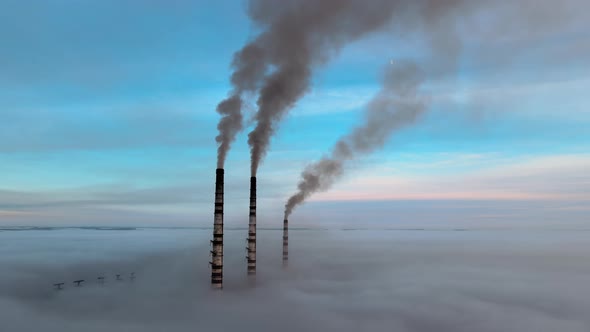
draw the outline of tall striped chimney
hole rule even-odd
[[[283,263],[283,267],[286,267],[288,264],[288,220],[285,216],[285,218],[283,222],[283,260],[282,258]]]
[[[224,169],[218,168],[216,171],[215,196],[214,225],[211,255],[212,255],[211,268],[211,283],[213,288],[218,289],[223,289],[223,229],[224,187]]]
[[[247,244],[248,242],[247,251],[247,271],[248,275],[256,275],[256,209],[256,177],[251,177],[250,182],[250,196],[249,219],[249,224],[248,235]]]

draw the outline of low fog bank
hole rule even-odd
[[[208,255],[210,231],[191,229],[142,229],[127,231],[110,231],[65,229],[52,231],[0,232],[0,319],[3,331],[301,331],[539,331],[590,331],[590,266],[587,262],[590,251],[590,232],[542,231],[330,231],[294,230],[290,232],[290,265],[285,271],[281,267],[281,231],[259,231],[259,273],[255,286],[246,277],[245,248],[246,231],[232,230],[226,232],[225,265],[225,290],[218,292],[209,289]],[[56,292],[51,285],[57,282],[66,282],[66,290]],[[78,279],[89,280],[83,287],[74,288],[71,282]],[[103,287],[95,282],[100,274],[109,278]],[[114,282],[114,274],[122,274],[124,281]],[[134,271],[138,277],[132,282],[127,276]]]

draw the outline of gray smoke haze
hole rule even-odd
[[[590,242],[586,232],[510,231],[393,231],[291,230],[292,243],[289,269],[281,270],[279,231],[260,231],[259,270],[255,287],[247,281],[241,241],[248,230],[229,230],[227,234],[225,286],[221,293],[209,290],[208,245],[210,230],[180,229],[139,229],[127,231],[86,230],[1,231],[0,317],[3,332],[60,332],[253,331],[308,331],[493,332],[540,331],[587,332],[590,327],[590,298],[587,285],[590,269],[587,263]],[[126,273],[133,270],[138,275],[135,281],[113,282],[113,273]],[[52,282],[67,281],[66,289],[60,292],[52,290]],[[110,277],[104,286],[97,285],[94,278],[102,273]],[[73,288],[70,281],[81,278],[89,280],[83,287]]]
[[[243,116],[241,111],[242,103],[242,98],[237,94],[232,94],[231,96],[221,102],[217,107],[217,111],[222,117],[217,127],[219,132],[218,136],[216,136],[216,140],[218,143],[218,151],[217,168],[223,168],[225,163],[226,158],[232,142],[234,141],[237,134],[242,128]]]
[[[441,2],[428,0],[413,2],[404,1],[376,0],[369,4],[365,1],[357,0],[300,0],[282,1],[279,7],[276,1],[264,0],[251,0],[250,5],[250,17],[263,28],[261,35],[252,42],[258,45],[258,49],[264,50],[268,57],[260,57],[261,61],[268,61],[270,65],[261,67],[273,67],[273,71],[265,77],[261,85],[257,102],[258,110],[255,117],[256,127],[247,135],[251,151],[251,163],[252,176],[256,175],[260,163],[268,151],[271,137],[277,129],[278,124],[286,114],[309,89],[311,77],[316,66],[327,61],[345,45],[381,28],[391,21],[392,17],[403,17],[404,21],[411,22],[414,17],[420,22],[427,22],[426,18],[441,15],[459,1],[454,0]]]
[[[261,161],[268,151],[271,137],[286,114],[309,89],[312,76],[316,67],[325,63],[345,46],[388,25],[392,34],[403,34],[424,33],[432,47],[440,53],[438,59],[438,70],[444,72],[454,65],[460,48],[460,41],[455,32],[454,20],[475,10],[479,5],[461,0],[421,0],[417,1],[391,0],[374,0],[369,4],[361,0],[289,0],[278,2],[270,0],[249,0],[248,5],[250,18],[260,30],[259,34],[234,55],[233,66],[234,70],[231,81],[234,88],[229,97],[220,103],[217,110],[222,116],[218,129],[218,167],[222,167],[231,144],[242,127],[242,92],[258,92],[257,106],[258,110],[255,116],[255,128],[247,135],[251,153],[251,175],[255,176]]]
[[[403,1],[407,6],[408,11],[395,12],[394,21],[398,20],[389,32],[403,31],[408,33],[419,32],[423,37],[431,57],[426,74],[430,80],[437,75],[453,75],[456,71],[462,48],[461,34],[457,31],[458,27],[475,31],[483,38],[518,38],[520,44],[528,45],[558,32],[567,30],[580,24],[580,15],[575,14],[577,7],[583,8],[582,2],[575,0],[565,1],[559,9],[554,9],[554,3],[549,1],[536,1],[522,0],[514,3],[489,1],[482,1],[477,3],[451,0],[445,1],[432,1],[424,0],[410,5]],[[315,192],[328,190],[342,174],[345,162],[381,147],[396,129],[414,122],[419,114],[425,110],[425,97],[419,97],[416,93],[421,77],[415,65],[406,64],[392,69],[387,73],[382,89],[366,108],[364,122],[343,138],[339,140],[328,156],[309,166],[302,172],[297,192],[288,199],[285,205],[285,217],[289,216],[295,207],[301,204]],[[487,15],[487,21],[477,22],[483,15]],[[517,56],[516,52],[505,52],[510,54],[503,57]],[[518,51],[516,44],[512,51]],[[469,38],[478,38],[472,34]]]
[[[289,198],[285,206],[285,217],[289,216],[295,207],[301,204],[311,195],[316,192],[328,190],[332,185],[342,174],[346,162],[373,151],[383,146],[394,131],[414,122],[426,108],[426,100],[418,95],[418,89],[423,79],[419,68],[414,64],[406,62],[387,66],[383,77],[382,88],[365,108],[364,121],[336,143],[330,155],[309,166],[303,171],[301,180],[298,185],[298,192]]]
[[[242,113],[243,101],[242,94],[250,92],[255,92],[269,65],[266,60],[266,51],[255,41],[248,44],[243,48],[234,54],[232,65],[234,70],[231,77],[231,82],[233,90],[228,97],[218,104],[217,111],[222,117],[218,125],[219,134],[216,138],[218,145],[218,151],[217,168],[223,168],[227,155],[232,143],[235,139],[238,132],[242,129],[243,123],[243,117]]]

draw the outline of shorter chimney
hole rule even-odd
[[[283,257],[282,259],[283,263],[283,267],[286,267],[288,264],[288,220],[289,219],[285,218],[283,224]]]

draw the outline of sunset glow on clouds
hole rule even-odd
[[[398,171],[392,169],[390,174],[370,172],[369,176],[357,176],[346,183],[331,191],[317,196],[317,200],[433,200],[437,199],[450,200],[577,200],[590,201],[590,155],[562,155],[558,156],[530,158],[495,167],[482,165],[482,168],[458,174],[432,175],[412,175],[411,170],[406,168]],[[426,165],[435,173],[443,162]],[[492,161],[487,159],[479,162],[481,164]],[[408,170],[410,174],[403,173]],[[447,162],[452,164],[452,159]]]

